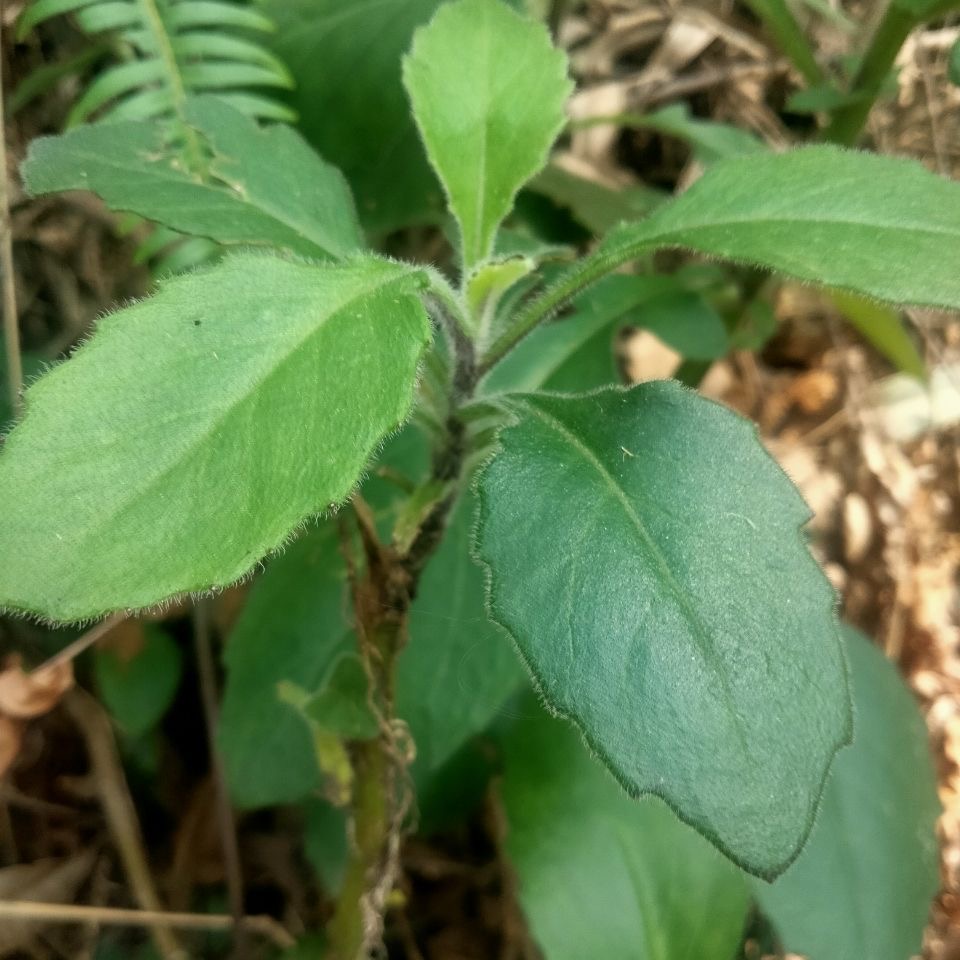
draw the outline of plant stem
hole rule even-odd
[[[0,70],[0,145],[0,233],[0,269],[2,273],[3,325],[8,387],[11,406],[15,416],[20,414],[23,377],[12,247],[12,232],[9,207],[8,176],[8,167],[2,70]]]
[[[803,31],[789,7],[783,0],[746,0],[747,4],[765,24],[773,36],[781,50],[787,55],[809,85],[815,86],[824,82],[824,74],[804,36]]]
[[[836,110],[823,134],[823,139],[840,145],[851,146],[855,144],[861,133],[872,108],[903,44],[917,23],[915,18],[892,2],[886,10],[873,36],[852,84],[851,93],[856,96],[856,100]]]
[[[395,722],[394,706],[397,659],[407,640],[409,612],[423,568],[439,546],[457,496],[454,492],[433,507],[405,552],[379,542],[373,521],[362,508],[356,511],[366,563],[363,579],[353,585],[358,640],[371,684],[371,700],[379,715],[381,732],[377,738],[355,744],[352,751],[353,775],[349,837],[350,858],[333,917],[327,927],[330,945],[327,960],[365,960],[382,941],[383,914],[398,871],[400,836],[407,807],[405,771],[406,755],[401,726]],[[456,324],[448,328],[456,360],[450,383],[451,408],[455,408],[472,396],[478,378],[473,347]],[[462,472],[465,454],[465,427],[456,412],[445,423],[445,441],[434,457],[430,479],[441,483],[456,480]]]
[[[396,775],[389,745],[378,739],[359,743],[353,754],[354,780],[351,819],[352,834],[350,838],[352,854],[341,889],[335,913],[328,927],[330,946],[329,960],[356,960],[367,955],[380,938],[384,903],[393,879],[393,869],[389,861],[393,820],[390,808],[395,789],[394,780]]]
[[[243,912],[243,884],[234,816],[226,786],[226,776],[217,741],[218,703],[216,684],[216,672],[211,639],[210,606],[208,599],[200,599],[195,603],[193,611],[193,629],[200,690],[210,759],[210,765],[215,794],[216,812],[231,913],[236,923],[235,933],[240,934],[239,922]]]

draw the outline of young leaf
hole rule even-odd
[[[919,954],[931,899],[939,886],[938,854],[935,826],[940,810],[926,727],[894,667],[871,642],[849,627],[844,630],[850,666],[858,732],[852,746],[841,752],[826,787],[817,822],[806,848],[791,869],[773,885],[755,883],[755,896],[778,929],[786,948],[817,960],[898,960]]]
[[[750,873],[775,877],[796,857],[812,825],[823,781],[836,750],[850,738],[851,718],[844,663],[837,634],[832,590],[802,541],[799,529],[810,513],[785,475],[763,449],[749,422],[671,382],[651,382],[630,390],[610,389],[579,397],[517,394],[503,401],[518,421],[501,433],[501,449],[480,476],[479,558],[488,566],[491,615],[513,635],[548,706],[573,721],[630,794],[655,793]]]
[[[441,215],[442,192],[424,155],[401,82],[401,57],[409,46],[414,29],[429,20],[440,0],[275,0],[260,0],[259,5],[277,25],[271,46],[292,72],[297,83],[291,101],[299,116],[299,127],[307,139],[321,154],[342,169],[356,194],[361,221],[369,231],[381,233]]]
[[[282,554],[271,560],[255,584],[225,648],[226,684],[217,736],[231,796],[237,807],[248,808],[295,802],[305,797],[321,783],[308,726],[278,695],[278,685],[290,681],[309,690],[316,689],[338,655],[354,645],[346,618],[346,576],[333,525],[324,525],[300,538]]]
[[[525,675],[510,641],[486,617],[483,576],[469,555],[471,527],[475,511],[472,497],[459,504],[445,538],[425,570],[410,616],[410,642],[399,661],[398,684],[398,714],[409,723],[417,746],[417,766],[420,771],[435,771],[471,736],[485,730],[509,695],[522,683]]]
[[[464,265],[469,268],[489,257],[498,225],[510,211],[517,190],[545,165],[549,149],[564,124],[564,103],[572,88],[566,74],[566,57],[552,46],[546,28],[517,14],[498,0],[458,0],[442,6],[429,25],[416,32],[412,49],[404,61],[403,76],[428,155],[441,180],[460,227]]]
[[[340,266],[314,266],[248,253],[227,258],[219,266],[163,282],[157,295],[105,318],[89,343],[27,391],[27,418],[11,432],[0,460],[0,496],[19,507],[0,516],[0,549],[20,557],[0,570],[0,605],[60,620],[92,618],[112,609],[145,607],[183,593],[231,583],[248,572],[263,555],[277,548],[298,524],[338,503],[350,492],[374,449],[406,416],[412,400],[417,363],[431,331],[417,294],[423,276],[396,263],[363,257]]]
[[[747,917],[748,889],[738,871],[691,830],[678,822],[663,804],[650,798],[636,803],[624,795],[596,761],[590,757],[574,731],[547,716],[531,698],[523,706],[524,718],[505,735],[502,793],[508,829],[505,846],[519,881],[519,900],[546,960],[583,960],[587,958],[616,958],[620,960],[678,960],[683,957],[728,960],[734,956]]]
[[[75,189],[93,190],[113,209],[132,212],[185,233],[205,236],[224,244],[265,244],[315,258],[342,257],[359,249],[363,244],[350,192],[340,171],[321,160],[293,129],[285,126],[262,127],[219,98],[208,96],[188,100],[185,112],[211,153],[208,175],[200,180],[184,168],[177,148],[168,142],[167,124],[157,121],[128,120],[81,127],[60,136],[33,140],[22,170],[28,189],[34,194]]]
[[[577,175],[551,162],[528,185],[530,190],[547,197],[561,207],[567,209],[575,220],[592,232],[602,234],[624,221],[640,220],[670,197],[664,191],[644,185],[615,189]]]

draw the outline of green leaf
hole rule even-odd
[[[899,311],[860,297],[838,291],[831,294],[831,298],[847,320],[862,336],[899,369],[922,380],[926,375],[925,363],[907,329]]]
[[[401,82],[401,55],[407,50],[415,27],[428,21],[440,0],[268,0],[260,0],[259,5],[278,26],[271,46],[293,75],[297,85],[290,101],[299,115],[299,126],[305,137],[322,155],[343,170],[356,195],[360,218],[367,229],[378,234],[415,222],[437,219],[442,205],[442,192],[427,162]]]
[[[237,807],[247,808],[297,802],[321,783],[308,727],[290,706],[281,701],[277,687],[286,681],[311,689],[318,686],[340,652],[352,645],[346,616],[346,576],[333,525],[325,525],[306,534],[268,564],[266,571],[258,578],[225,647],[226,684],[218,730],[218,744],[223,757],[231,796]]]
[[[789,871],[773,885],[757,883],[754,892],[763,909],[776,925],[787,949],[815,960],[899,960],[919,954],[930,903],[939,886],[938,853],[935,826],[940,810],[926,727],[896,670],[866,638],[849,627],[844,631],[851,672],[858,733],[851,748],[840,753],[824,794],[816,826],[803,853]]]
[[[427,153],[445,188],[450,207],[460,226],[463,262],[468,269],[489,257],[498,225],[511,210],[517,190],[545,165],[550,148],[564,124],[564,103],[573,86],[566,75],[566,57],[552,46],[545,27],[524,18],[497,0],[459,0],[442,6],[429,25],[417,31],[410,54],[404,59],[403,76]]]
[[[293,130],[285,126],[259,127],[256,122],[216,97],[198,97],[187,102],[186,114],[212,154],[207,178],[200,180],[184,169],[177,147],[168,143],[165,122],[128,120],[81,127],[61,136],[34,140],[22,169],[27,188],[34,194],[82,188],[96,192],[112,209],[133,212],[184,233],[206,236],[223,244],[263,244],[283,248],[310,257],[343,257],[363,245],[349,189],[339,171],[319,158]]]
[[[870,94],[862,92],[850,92],[839,89],[831,83],[825,83],[797,91],[788,98],[786,105],[787,112],[802,114],[823,112],[827,113],[871,99]]]
[[[730,339],[723,319],[703,297],[694,293],[682,291],[664,294],[645,303],[639,311],[635,322],[642,328],[648,330],[687,359],[700,360],[713,360],[725,355],[730,348]]]
[[[637,186],[616,190],[574,174],[554,164],[549,164],[529,183],[529,189],[544,195],[558,205],[567,209],[580,224],[595,233],[602,234],[624,221],[638,220],[648,215],[668,197],[665,193],[647,186]]]
[[[891,5],[909,14],[919,25],[925,21],[952,11],[960,7],[960,0],[893,0]]]
[[[502,794],[507,823],[506,848],[519,879],[519,900],[546,960],[582,960],[586,958],[615,958],[619,960],[678,960],[683,957],[732,960],[740,940],[748,909],[748,889],[739,873],[695,833],[678,822],[661,802],[650,799],[636,802],[625,796],[585,750],[574,732],[546,715],[531,698],[524,705],[524,718],[506,735]]]
[[[94,668],[98,691],[108,709],[121,728],[133,738],[143,736],[156,726],[171,704],[178,688],[182,669],[182,657],[179,647],[161,628],[149,623],[142,625],[144,645],[132,657],[126,658],[109,648],[95,651]]]
[[[703,120],[691,116],[688,104],[678,103],[641,115],[630,114],[610,119],[624,125],[653,130],[675,137],[689,144],[696,158],[706,165],[728,157],[750,153],[765,152],[766,145],[750,132],[729,124]]]
[[[950,52],[948,64],[948,75],[951,82],[955,85],[960,86],[960,38],[953,45]]]
[[[21,41],[31,29],[40,23],[55,16],[76,11],[100,1],[98,0],[35,0],[27,5],[18,21],[17,38]]]
[[[410,642],[400,658],[398,672],[398,715],[408,722],[416,744],[418,773],[437,769],[470,737],[488,727],[505,701],[523,681],[524,673],[512,643],[486,616],[483,574],[470,558],[470,530],[475,509],[472,497],[459,504],[441,546],[425,569],[410,615]]]
[[[598,255],[619,263],[659,247],[677,246],[720,257],[764,266],[804,280],[854,290],[886,301],[960,308],[960,273],[952,267],[960,258],[960,185],[926,171],[919,163],[819,145],[783,153],[740,157],[715,165],[693,187],[645,221],[613,230]]]
[[[146,607],[179,594],[233,583],[304,521],[346,498],[377,445],[405,419],[411,405],[417,364],[431,330],[417,296],[423,275],[397,264],[365,257],[337,267],[314,266],[248,253],[231,256],[217,266],[165,281],[156,296],[104,318],[91,341],[28,390],[26,419],[11,432],[0,460],[0,495],[20,508],[0,516],[0,550],[15,551],[20,560],[0,571],[0,604],[58,620],[88,619],[113,609]]]
[[[563,392],[585,391],[617,382],[613,349],[613,335],[617,325],[635,321],[645,315],[646,303],[662,296],[679,295],[679,284],[670,277],[613,275],[605,278],[574,301],[571,315],[538,328],[493,369],[482,385],[487,394],[511,391],[549,390]]]
[[[86,88],[69,113],[67,123],[72,126],[82,122],[106,103],[118,97],[124,96],[143,87],[154,83],[164,76],[164,64],[158,60],[142,60],[136,59],[110,68],[100,73]]]
[[[748,155],[719,162],[685,193],[661,207],[645,221],[620,226],[611,232],[596,252],[565,271],[544,293],[519,311],[512,326],[487,350],[486,366],[508,353],[513,344],[577,292],[622,265],[664,247],[678,247],[774,270],[800,279],[849,290],[890,302],[960,308],[960,273],[952,267],[960,258],[960,185],[931,173],[918,163],[818,145],[779,154]]]
[[[836,750],[850,739],[851,718],[845,671],[833,610],[834,595],[798,532],[810,513],[787,477],[763,449],[750,422],[670,382],[652,382],[630,390],[609,389],[580,397],[517,395],[502,401],[518,420],[500,434],[501,449],[481,475],[478,556],[488,566],[491,615],[513,635],[549,707],[573,721],[630,794],[655,793],[745,869],[764,877],[775,877],[796,857],[812,825],[823,781]]]

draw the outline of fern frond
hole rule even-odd
[[[293,87],[293,79],[283,62],[258,42],[257,35],[274,30],[271,20],[241,0],[32,0],[17,23],[19,36],[52,17],[72,13],[86,34],[111,36],[120,60],[97,74],[70,110],[66,124],[72,126],[94,118],[139,120],[168,119],[172,125],[172,139],[181,145],[185,165],[201,177],[206,175],[207,156],[185,116],[186,99],[192,94],[213,91],[239,111],[258,119],[291,122],[296,115],[269,91]],[[138,248],[137,262],[153,262],[156,276],[195,266],[216,254],[217,246],[207,239],[189,237],[158,226]]]
[[[185,101],[190,94],[214,90],[225,93],[239,109],[259,118],[293,120],[292,112],[264,91],[291,87],[293,81],[286,67],[253,36],[272,29],[272,24],[261,12],[229,0],[33,0],[24,12],[17,27],[20,35],[54,16],[71,13],[88,34],[111,33],[119,43],[124,59],[97,76],[71,110],[67,124],[74,125],[97,115],[104,118],[149,118],[165,116],[182,121]]]

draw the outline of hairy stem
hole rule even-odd
[[[823,134],[823,139],[840,145],[851,146],[855,144],[865,125],[870,112],[904,42],[917,23],[913,16],[891,3],[880,22],[873,36],[852,84],[851,93],[858,97],[855,101],[837,109]]]
[[[362,578],[353,584],[355,614],[360,648],[371,685],[371,700],[380,717],[379,737],[355,744],[352,751],[353,779],[349,833],[350,856],[344,880],[328,930],[329,942],[328,960],[366,960],[382,942],[384,911],[398,872],[400,838],[410,798],[405,768],[407,761],[404,727],[395,718],[394,706],[397,659],[407,641],[410,608],[424,567],[439,545],[456,498],[455,492],[441,501],[427,515],[406,551],[379,542],[372,518],[357,508],[358,527],[367,565]],[[430,478],[440,482],[455,481],[462,473],[465,456],[465,426],[455,411],[444,424],[444,441],[434,456]],[[456,359],[449,387],[452,410],[469,399],[478,379],[472,344],[455,324],[449,330]]]

